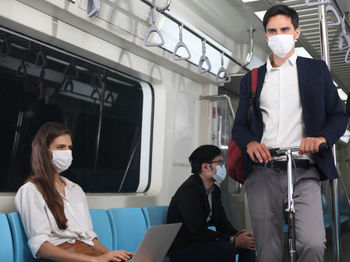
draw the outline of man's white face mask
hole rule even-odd
[[[268,37],[268,45],[272,51],[273,53],[282,58],[286,56],[291,50],[294,46],[295,43],[294,36],[293,34],[284,34],[282,35],[276,35]]]

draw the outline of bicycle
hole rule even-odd
[[[288,205],[285,211],[287,212],[288,228],[288,252],[289,262],[296,262],[296,254],[295,221],[295,211],[293,195],[293,188],[292,167],[293,157],[292,153],[300,151],[299,147],[287,147],[283,148],[277,148],[269,149],[271,156],[275,157],[280,156],[287,155],[287,172],[288,194]],[[319,152],[323,151],[329,148],[326,143],[321,143],[319,146]]]

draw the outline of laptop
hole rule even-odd
[[[180,228],[183,223],[175,223],[171,224],[165,224],[153,226],[149,227],[144,236],[135,253],[133,258],[129,261],[134,262],[162,262]]]

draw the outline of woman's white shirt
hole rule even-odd
[[[42,195],[34,184],[30,182],[23,185],[17,192],[15,200],[16,207],[20,215],[28,240],[28,244],[34,257],[43,243],[47,241],[54,245],[58,245],[64,242],[73,243],[79,240],[91,246],[94,246],[92,240],[98,236],[93,232],[93,228],[85,194],[79,185],[76,184],[63,177],[59,177],[65,182],[65,197],[61,194],[64,205],[64,210],[67,221],[67,229],[63,230],[59,229],[54,218]]]

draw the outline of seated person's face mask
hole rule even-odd
[[[294,38],[294,34],[284,34],[280,35],[276,35],[270,36],[268,38],[268,45],[272,51],[273,53],[282,58],[286,56],[292,49],[294,46],[295,42]]]
[[[216,182],[220,184],[221,183],[222,183],[226,176],[227,171],[226,170],[225,166],[223,165],[219,165],[217,166],[216,167],[216,172],[213,177]]]
[[[51,162],[54,166],[57,172],[60,173],[68,169],[70,166],[72,162],[72,151],[70,150],[52,150],[52,158]]]

